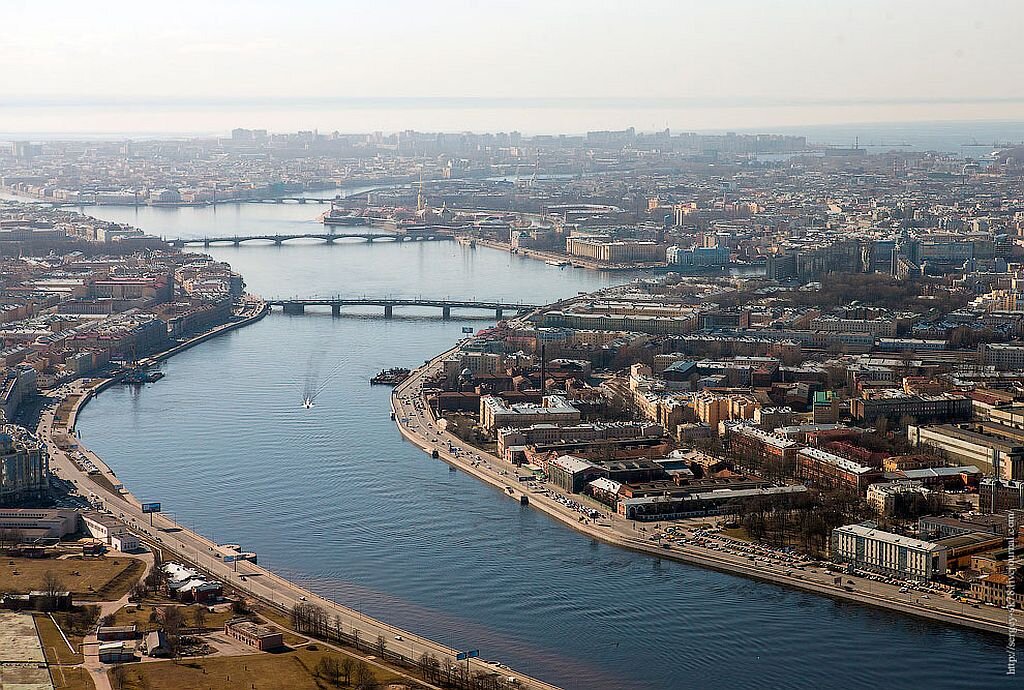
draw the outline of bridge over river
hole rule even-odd
[[[454,239],[452,234],[441,230],[429,232],[390,233],[367,233],[343,231],[338,232],[261,235],[243,235],[216,237],[163,239],[166,243],[174,247],[228,245],[239,246],[244,243],[252,243],[257,246],[279,246],[294,240],[320,240],[328,244],[334,244],[337,240],[360,239],[369,242],[441,241]]]
[[[333,315],[340,315],[342,306],[378,306],[383,307],[384,318],[393,318],[394,307],[433,307],[441,309],[442,318],[450,320],[452,309],[493,310],[496,318],[501,320],[506,312],[513,312],[519,315],[537,309],[539,305],[494,301],[459,300],[455,299],[403,298],[378,298],[372,297],[350,298],[328,298],[296,299],[266,299],[265,302],[273,307],[279,307],[287,314],[302,314],[307,306],[330,306]]]

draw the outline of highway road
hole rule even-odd
[[[461,439],[442,430],[423,397],[424,383],[440,372],[442,359],[458,349],[454,347],[416,370],[392,393],[392,409],[402,434],[429,454],[436,451],[439,458],[497,487],[516,500],[525,494],[532,506],[597,539],[662,558],[669,558],[782,585],[1005,635],[1008,629],[1008,611],[1001,608],[958,601],[940,588],[916,588],[843,573],[837,585],[839,575],[825,568],[806,565],[808,559],[787,554],[766,547],[752,551],[747,544],[716,535],[702,536],[701,526],[717,521],[715,517],[665,522],[665,526],[675,526],[671,535],[660,524],[635,523],[610,513],[608,508],[581,496],[564,494],[551,485],[521,487],[513,465],[494,455],[466,445]],[[597,518],[587,517],[583,511],[602,510]]]
[[[97,478],[101,475],[114,486],[121,482],[100,458],[80,445],[78,450],[102,472],[94,477],[81,470],[71,457],[54,443],[54,431],[63,432],[69,420],[54,421],[56,402],[61,398],[77,398],[86,394],[92,383],[77,381],[59,388],[52,405],[42,411],[36,433],[47,444],[52,469],[63,479],[73,481],[83,497],[93,493],[100,497],[108,511],[128,524],[150,543],[164,551],[165,561],[176,557],[194,563],[213,577],[255,597],[287,610],[300,603],[317,604],[325,610],[330,620],[340,617],[343,633],[350,634],[357,630],[363,643],[372,648],[379,636],[383,636],[388,650],[415,662],[425,653],[434,655],[443,663],[446,658],[455,659],[456,651],[433,641],[366,616],[360,612],[319,597],[261,567],[244,560],[228,565],[218,558],[217,544],[160,514],[152,515],[153,523],[150,527],[150,515],[143,515],[140,501],[130,494],[115,494]],[[470,672],[496,673],[507,679],[516,678],[514,686],[536,690],[558,690],[551,685],[479,658],[469,660]]]

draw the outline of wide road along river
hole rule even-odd
[[[1009,687],[1004,640],[641,555],[594,542],[427,456],[404,441],[389,418],[389,388],[368,386],[368,378],[383,367],[415,365],[455,343],[464,325],[484,326],[487,320],[440,320],[433,311],[397,311],[394,320],[379,319],[377,307],[370,314],[332,318],[328,310],[293,317],[277,312],[262,321],[191,349],[162,365],[167,377],[140,390],[111,388],[87,406],[78,424],[84,440],[108,462],[141,500],[158,500],[181,522],[219,541],[237,542],[259,553],[260,563],[344,604],[462,649],[477,648],[485,656],[570,689],[733,687],[849,688],[856,687]],[[267,297],[348,294],[494,298],[549,301],[623,279],[532,262],[491,250],[446,243],[214,248],[209,251],[244,274],[250,289]],[[86,209],[101,217],[137,224],[151,233],[188,237],[320,230],[313,218],[324,207],[240,205],[205,209]],[[312,410],[299,405],[306,389],[319,391]]]

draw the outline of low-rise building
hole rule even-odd
[[[262,651],[270,651],[284,647],[283,633],[274,626],[256,623],[245,619],[232,619],[225,623],[225,634],[243,643]]]
[[[98,645],[98,658],[101,663],[117,664],[136,661],[135,644],[125,641],[116,641]]]
[[[627,519],[643,521],[653,521],[713,515],[734,509],[737,503],[743,503],[760,497],[772,501],[786,501],[807,491],[806,487],[799,485],[787,485],[756,488],[723,488],[674,496],[654,495],[620,499],[617,506],[618,514]]]
[[[26,541],[41,538],[59,539],[79,531],[79,513],[73,510],[65,509],[25,508],[0,509],[0,531],[11,537]]]
[[[108,514],[96,511],[91,511],[82,514],[82,519],[86,532],[92,537],[100,540],[109,546],[112,537],[120,536],[128,533],[128,529],[126,525],[119,520]]]
[[[867,488],[866,500],[880,515],[891,516],[898,513],[897,509],[900,501],[915,496],[927,497],[932,492],[917,481],[897,481],[893,482],[872,484]]]
[[[981,601],[1002,608],[1007,608],[1007,597],[1009,578],[1005,573],[991,573],[979,577],[971,582],[971,596]],[[1021,608],[1022,597],[1016,594],[1014,604],[1015,608]]]

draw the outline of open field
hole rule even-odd
[[[58,577],[64,588],[71,592],[75,599],[102,601],[115,600],[126,594],[141,576],[145,568],[144,561],[120,555],[115,557],[52,559],[15,558],[6,557],[0,559],[0,591],[21,593],[44,589],[45,574],[50,570]]]
[[[77,664],[82,663],[83,657],[78,651],[82,640],[81,636],[72,635],[69,631],[65,631],[69,642],[76,648],[73,652],[68,646],[54,622],[45,613],[34,616],[37,630],[47,661],[52,664]]]
[[[82,667],[50,666],[51,677],[55,690],[95,690],[95,685],[89,673]]]
[[[340,653],[321,650],[300,649],[278,654],[263,654],[235,657],[215,657],[175,662],[167,661],[126,666],[126,680],[123,690],[207,690],[212,687],[222,690],[273,690],[284,688],[291,690],[326,690],[333,687],[327,681],[316,677],[315,669],[322,658],[329,655],[341,661],[345,656]],[[378,683],[400,682],[400,677],[371,668]]]

